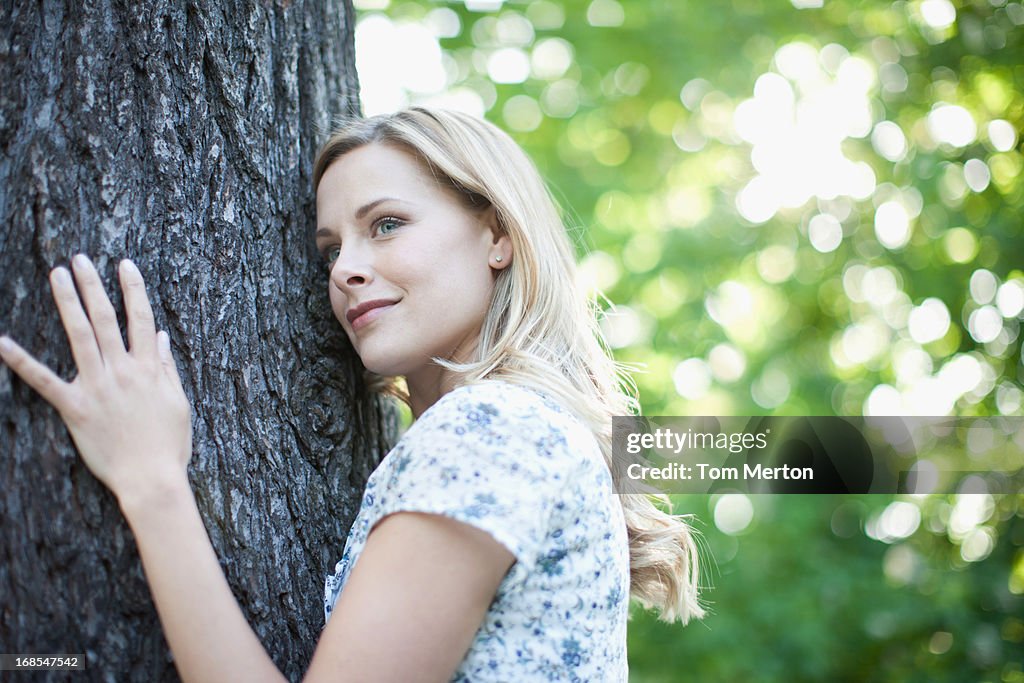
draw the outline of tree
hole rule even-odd
[[[119,259],[131,256],[144,272],[159,328],[168,330],[193,410],[195,448],[191,474],[202,514],[236,596],[277,664],[293,679],[305,669],[322,626],[322,581],[339,556],[363,486],[394,430],[393,414],[369,394],[360,378],[360,365],[329,309],[325,275],[312,243],[314,207],[310,183],[311,160],[329,128],[330,116],[357,112],[353,48],[354,12],[350,4],[324,0],[144,2],[5,2],[0,9],[0,144],[4,150],[0,168],[0,328],[68,379],[75,369],[47,284],[47,271],[81,251],[93,256],[120,311],[114,270]],[[81,463],[56,412],[3,367],[0,372],[0,652],[85,652],[90,678],[152,681],[176,678],[127,525],[112,497]]]

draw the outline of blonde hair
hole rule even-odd
[[[434,360],[454,374],[456,386],[492,379],[534,387],[560,400],[592,429],[610,471],[612,466],[612,416],[638,414],[635,386],[624,367],[613,360],[603,340],[593,308],[575,282],[575,255],[555,202],[532,162],[518,144],[492,123],[458,112],[415,106],[390,115],[346,121],[321,148],[314,166],[313,181],[316,189],[326,169],[347,152],[370,143],[392,144],[409,152],[426,165],[438,181],[455,191],[470,209],[481,210],[493,205],[500,229],[512,241],[512,263],[497,273],[493,294],[473,361],[459,364],[438,358]],[[646,607],[659,609],[661,620],[686,622],[705,614],[698,600],[698,559],[695,535],[683,516],[665,513],[654,504],[655,498],[668,506],[668,497],[645,494],[619,494],[629,537],[631,596]],[[392,379],[369,375],[371,387],[404,398]]]

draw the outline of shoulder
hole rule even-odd
[[[553,522],[564,525],[564,516],[583,517],[574,511],[607,489],[597,477],[599,453],[594,436],[564,408],[541,392],[508,383],[489,381],[457,388],[445,395],[419,417],[372,475],[363,504],[370,523],[395,512],[417,512],[443,515],[485,531],[512,552],[524,572],[535,566]]]
[[[559,464],[567,468],[576,467],[599,449],[591,431],[561,404],[540,390],[505,382],[488,380],[458,387],[446,394],[420,416],[401,439],[393,459],[401,462],[426,456],[435,463],[452,461],[459,466],[482,459],[504,464],[512,463],[527,470]]]
[[[505,441],[536,440],[546,438],[579,438],[583,435],[591,435],[589,430],[569,411],[555,399],[538,389],[501,381],[488,380],[458,387],[445,395],[421,416],[410,428],[408,435],[413,437],[415,432],[450,432],[458,436],[475,436],[495,438]]]
[[[475,406],[486,406],[489,412],[495,412],[507,417],[540,414],[559,414],[565,412],[564,408],[542,391],[534,388],[502,381],[485,380],[478,382],[460,386],[444,395],[431,409],[424,413],[424,418],[429,413],[442,413],[461,410]]]

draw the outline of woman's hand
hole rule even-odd
[[[61,266],[51,271],[50,280],[54,296],[79,373],[69,384],[5,336],[0,339],[0,358],[59,412],[88,468],[125,504],[124,497],[146,497],[187,480],[187,466],[192,450],[191,411],[171,354],[167,332],[155,333],[153,314],[141,274],[129,260],[120,261],[119,273],[128,320],[129,351],[125,349],[114,310],[92,263],[82,254],[73,259],[74,276],[86,307],[84,311],[69,271]]]

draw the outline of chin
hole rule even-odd
[[[374,353],[366,349],[364,352],[359,354],[364,367],[371,372],[383,376],[405,376],[414,370],[417,366],[416,362],[412,362],[407,358],[401,358],[390,354],[382,353]]]
[[[398,373],[391,371],[389,367],[385,365],[373,364],[368,364],[364,362],[363,364],[366,370],[380,376],[390,377],[394,376]]]

